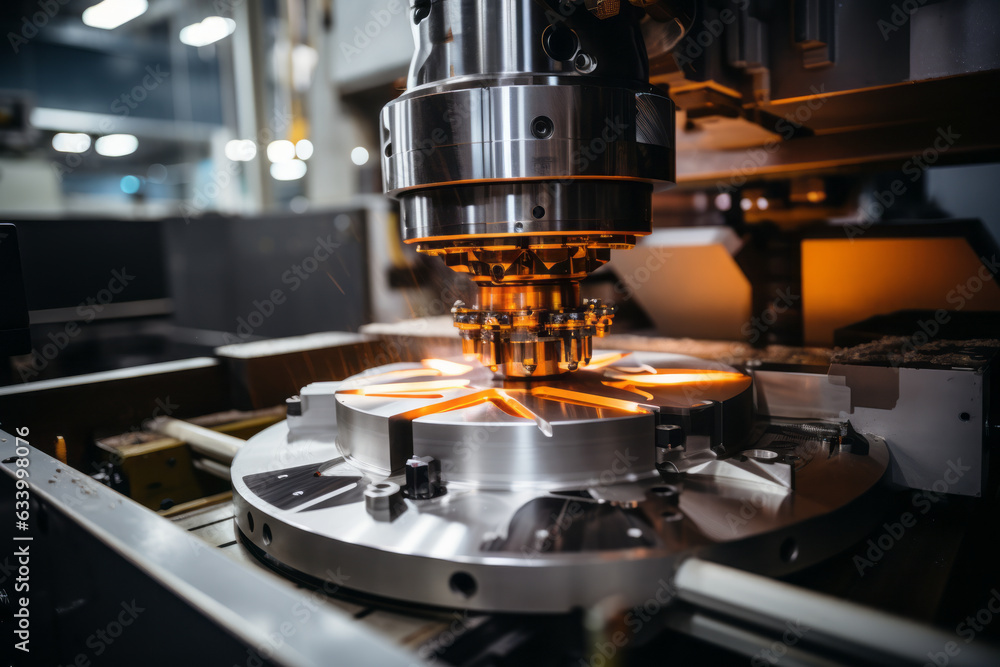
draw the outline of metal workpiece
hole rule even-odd
[[[709,466],[665,479],[656,462],[658,422],[706,401],[722,407],[753,392],[749,377],[728,367],[674,354],[608,353],[572,375],[542,381],[497,379],[487,369],[455,359],[432,359],[371,369],[342,383],[303,389],[309,401],[302,417],[278,424],[252,438],[234,461],[232,475],[239,530],[250,544],[290,568],[324,580],[332,562],[351,572],[350,587],[376,595],[429,605],[487,611],[562,612],[618,595],[630,606],[648,599],[651,587],[690,555],[699,555],[767,574],[784,574],[815,563],[859,539],[879,518],[874,508],[889,459],[883,440],[872,438],[866,455],[804,437],[794,443],[765,434],[745,448],[740,458],[714,452],[709,436],[687,437],[685,445],[745,470],[751,460],[766,466],[771,458],[794,464],[794,488],[757,474],[717,474]],[[427,456],[440,463],[442,492],[427,499],[404,493],[405,511],[389,517],[371,514],[370,485],[407,489],[406,462],[428,462]]]

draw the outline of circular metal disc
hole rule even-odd
[[[769,449],[783,457],[795,454],[795,489],[729,477],[687,474],[665,483],[654,471],[652,453],[657,410],[683,410],[706,400],[722,403],[749,390],[735,381],[726,389],[700,379],[701,389],[656,379],[684,369],[732,372],[698,360],[672,355],[633,354],[577,374],[570,380],[517,385],[493,381],[483,369],[436,364],[441,375],[422,376],[427,364],[397,364],[370,370],[343,383],[318,383],[303,390],[303,415],[276,425],[252,438],[234,460],[232,470],[238,525],[245,539],[290,568],[367,593],[428,605],[493,611],[560,612],[617,595],[630,605],[651,599],[678,561],[694,554],[777,575],[817,562],[859,538],[876,518],[867,502],[886,469],[888,457],[884,443],[873,437],[866,456],[811,442],[758,447],[752,458],[767,463]],[[414,454],[439,453],[447,492],[429,500],[400,499],[392,519],[366,511],[364,493],[369,484],[389,481],[405,487],[405,475],[345,458],[345,418],[366,422],[372,434],[384,424],[410,431]],[[459,387],[418,387],[435,397],[400,396],[400,385],[457,380],[470,380]],[[534,418],[500,399],[469,400],[473,394],[499,390],[530,411]],[[634,404],[593,405],[573,393],[552,398],[552,390],[588,394]],[[445,411],[425,408],[452,401]],[[401,420],[393,417],[424,409]]]

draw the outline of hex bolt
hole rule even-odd
[[[412,499],[429,499],[439,495],[442,489],[440,461],[430,456],[414,456],[406,461],[405,470],[407,495]]]

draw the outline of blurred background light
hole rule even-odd
[[[84,10],[82,20],[85,25],[96,28],[111,30],[132,20],[145,13],[148,8],[148,0],[103,0],[103,1]]]
[[[270,166],[270,171],[271,175],[275,180],[284,181],[291,181],[300,179],[307,173],[307,166],[305,162],[297,159],[292,159],[287,161],[276,162]]]
[[[181,29],[179,35],[180,41],[188,46],[200,47],[209,45],[226,37],[234,32],[236,25],[235,20],[216,16],[206,18],[199,23],[189,25]]]
[[[232,161],[251,161],[256,155],[256,144],[251,140],[241,140],[235,139],[227,142],[224,151],[227,158]]]
[[[307,139],[302,139],[295,144],[295,152],[298,158],[305,160],[309,159],[313,155],[314,149],[312,142]]]
[[[141,185],[141,181],[137,176],[131,175],[125,175],[120,182],[120,189],[126,194],[133,194],[137,193]]]
[[[367,163],[369,159],[369,152],[364,147],[358,146],[351,151],[351,160],[356,165],[361,166]]]
[[[286,162],[295,159],[295,146],[291,141],[285,140],[278,140],[272,142],[267,146],[266,153],[269,160],[273,163]]]
[[[112,134],[104,136],[98,138],[95,143],[95,149],[99,155],[110,157],[119,157],[129,155],[135,152],[138,146],[138,140],[134,135],[126,134]]]
[[[88,150],[91,144],[91,139],[89,135],[84,133],[58,133],[53,136],[52,142],[52,146],[56,151],[68,153],[82,153]]]

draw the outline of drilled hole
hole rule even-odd
[[[453,574],[449,581],[449,586],[452,591],[466,598],[472,597],[477,592],[477,582],[473,576],[465,572],[460,571]]]
[[[546,116],[538,116],[532,120],[530,128],[533,136],[539,139],[547,139],[553,134],[554,126],[553,121]]]
[[[251,512],[247,512],[247,522],[249,530],[252,532],[254,531],[254,520]]]
[[[532,213],[535,218],[541,218],[545,215],[545,211],[544,207],[540,206],[534,206]]]
[[[959,414],[959,419],[964,422],[967,422],[971,419],[971,415],[967,412],[963,412]]]
[[[262,528],[262,536],[263,542],[265,546],[270,545],[272,541],[272,535],[269,526],[265,523]]]

